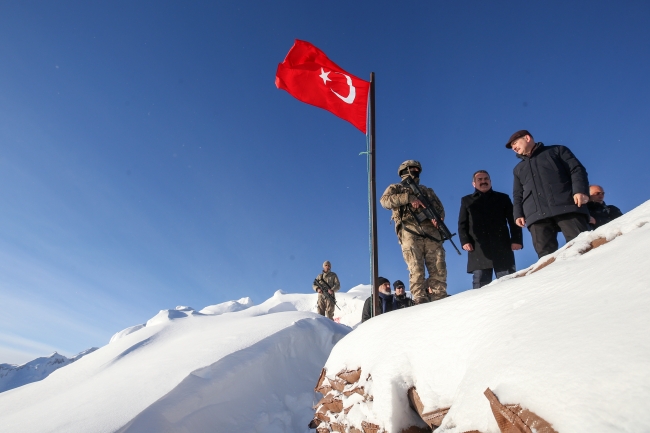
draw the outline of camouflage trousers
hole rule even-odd
[[[333,302],[322,294],[319,293],[317,302],[318,314],[325,316],[333,320],[335,306],[334,302]]]
[[[441,299],[447,296],[446,287],[447,272],[445,258],[445,251],[441,243],[402,230],[400,236],[402,253],[409,272],[410,291],[414,300],[421,298],[427,298],[431,301]],[[428,277],[425,281],[425,266],[428,273]],[[426,289],[431,289],[431,293]]]

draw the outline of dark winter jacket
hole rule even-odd
[[[581,193],[589,196],[589,186],[587,172],[585,168],[568,148],[561,145],[545,146],[541,143],[537,143],[530,156],[517,155],[521,160],[513,170],[514,175],[513,192],[514,218],[525,217],[527,226],[543,219],[574,212],[588,215],[587,206],[578,207],[574,202],[573,195]]]
[[[590,201],[588,204],[588,209],[591,216],[596,220],[596,224],[589,224],[594,229],[606,224],[615,219],[623,215],[618,207],[611,205],[607,205],[604,203],[599,203]]]
[[[386,294],[379,292],[380,304],[380,309],[377,315],[384,313],[389,312],[393,310],[393,295]],[[362,322],[364,322],[372,317],[372,296],[370,296],[365,301],[362,313]]]
[[[505,270],[515,266],[514,255],[511,246],[512,242],[523,246],[522,229],[515,224],[513,216],[513,205],[508,195],[490,190],[484,193],[477,190],[472,194],[462,197],[458,222],[458,234],[462,246],[470,242],[475,250],[468,253],[467,273],[471,273],[475,270],[488,269]]]
[[[413,306],[414,304],[412,299],[405,294],[400,296],[394,295],[393,296],[393,310],[396,310],[405,308]]]

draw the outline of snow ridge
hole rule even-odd
[[[303,433],[313,414],[312,406],[316,400],[312,385],[332,349],[360,320],[366,294],[358,286],[353,294],[337,292],[339,306],[332,321],[315,313],[317,294],[289,294],[279,291],[261,305],[255,305],[247,298],[207,307],[199,311],[183,306],[161,311],[144,324],[130,327],[115,334],[109,344],[41,381],[0,393],[0,433],[65,431],[70,433],[164,431],[213,431],[217,425],[220,432],[253,431]]]

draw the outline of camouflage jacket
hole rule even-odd
[[[337,292],[340,288],[340,283],[337,274],[331,271],[326,273],[324,271],[315,278],[318,280],[323,281],[327,284],[323,284],[324,288],[328,286],[333,290],[331,291]],[[316,292],[319,287],[314,283],[312,287]]]
[[[402,228],[405,227],[412,231],[419,233],[421,227],[424,232],[438,239],[442,238],[430,220],[425,220],[419,225],[409,210],[409,208],[417,213],[417,211],[410,206],[411,202],[416,199],[409,188],[404,186],[400,182],[389,186],[382,195],[380,202],[383,208],[392,210],[392,215],[391,219],[395,222],[395,229],[397,234],[400,239]],[[441,202],[433,190],[425,186],[420,184],[419,187],[422,192],[427,195],[430,201],[443,219],[445,216],[444,208]]]

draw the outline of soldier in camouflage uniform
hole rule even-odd
[[[445,251],[442,245],[441,236],[436,227],[435,221],[426,220],[420,223],[414,218],[414,213],[418,213],[418,209],[425,206],[411,192],[410,188],[399,183],[389,185],[379,201],[384,208],[392,210],[392,217],[402,252],[410,274],[410,288],[415,304],[419,304],[440,299],[447,297],[446,286],[447,273],[445,259]],[[419,176],[422,170],[421,164],[417,161],[409,160],[401,164],[398,170],[399,176],[403,179],[408,176],[412,177],[423,193],[427,195],[430,201],[443,219],[445,214],[442,204],[432,189],[419,184]],[[425,266],[429,276],[425,281]]]
[[[323,272],[316,277],[316,280],[320,280],[323,287],[329,287],[329,292],[335,299],[335,294],[340,288],[340,283],[337,274],[331,271],[331,264],[328,260],[323,263]],[[321,288],[314,282],[313,288],[318,294],[317,306],[319,314],[327,317],[333,320],[335,306],[334,302],[327,298],[322,292]]]

